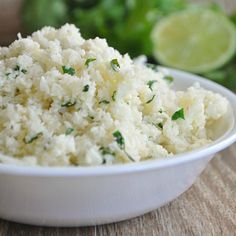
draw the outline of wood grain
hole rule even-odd
[[[189,236],[212,235],[236,236],[236,143],[213,159],[202,174],[191,188],[176,200],[163,207],[145,215],[127,221],[106,225],[90,227],[74,228],[51,228],[31,226],[0,220],[0,236],[25,236],[29,235],[38,236],[62,236],[66,235],[75,236],[88,236],[92,235],[97,236],[113,236],[117,235],[122,236],[152,235],[171,236],[181,236],[185,235]]]
[[[66,235],[75,236],[88,236],[92,235],[97,236],[115,235],[122,236],[156,235],[167,236],[181,236],[185,235],[190,236],[211,235],[236,236],[236,143],[212,160],[206,169],[191,188],[176,200],[163,207],[143,216],[135,218],[131,220],[107,225],[79,228],[55,228],[37,227],[19,224],[2,220],[0,220],[0,236],[25,236],[29,235],[36,236],[62,236]],[[3,11],[0,16],[0,27],[1,43],[9,42],[14,38],[20,27],[20,24],[18,20],[6,21],[10,14],[16,14],[19,20],[18,13],[21,0],[18,0],[15,6],[11,9],[11,13]],[[229,12],[236,5],[236,1],[228,0],[218,0],[224,7],[228,6]],[[0,0],[1,10],[7,2],[13,2],[13,0]],[[7,21],[9,29],[5,26]]]

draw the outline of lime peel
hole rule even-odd
[[[225,16],[222,13],[207,9],[189,9],[175,13],[165,18],[156,24],[152,33],[152,39],[154,47],[154,56],[161,64],[196,73],[203,73],[211,71],[221,67],[229,61],[234,56],[236,49],[236,29],[233,23]]]

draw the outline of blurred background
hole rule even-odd
[[[219,12],[225,15],[229,20],[235,24],[236,31],[236,0],[217,0],[213,1],[209,0],[139,0],[0,0],[0,46],[6,46],[16,39],[16,35],[19,31],[24,36],[28,35],[46,25],[58,27],[67,22],[75,24],[81,31],[82,36],[86,38],[93,38],[97,36],[106,38],[109,44],[117,49],[122,53],[128,52],[132,58],[141,55],[146,55],[150,63],[159,64],[158,59],[155,58],[153,44],[150,38],[151,33],[156,24],[161,20],[168,17],[173,14],[191,7],[199,7]],[[227,61],[212,70],[198,73],[203,75],[232,89],[236,89],[236,55],[229,57]]]

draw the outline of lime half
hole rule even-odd
[[[154,47],[154,55],[161,64],[196,73],[201,73],[210,71],[219,68],[229,61],[235,53],[236,49],[236,29],[232,22],[225,16],[221,13],[206,9],[189,9],[171,15],[163,19],[156,24],[152,33],[152,39]]]

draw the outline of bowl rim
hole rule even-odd
[[[224,149],[236,141],[236,95],[232,92],[226,88],[212,81],[208,80],[201,76],[179,70],[166,67],[159,66],[160,70],[164,70],[168,73],[173,74],[177,74],[189,77],[191,81],[196,80],[200,83],[202,87],[211,87],[213,91],[221,94],[226,97],[229,101],[233,112],[234,119],[232,122],[232,126],[220,137],[210,144],[192,151],[179,154],[163,159],[158,159],[143,161],[135,163],[130,163],[120,164],[105,166],[79,166],[73,167],[69,166],[65,167],[54,167],[32,166],[20,166],[8,164],[0,163],[0,174],[18,175],[25,176],[41,176],[45,177],[49,176],[62,177],[69,177],[78,176],[82,177],[108,175],[113,175],[137,172],[160,169],[183,164],[199,160],[204,157],[211,156]]]

